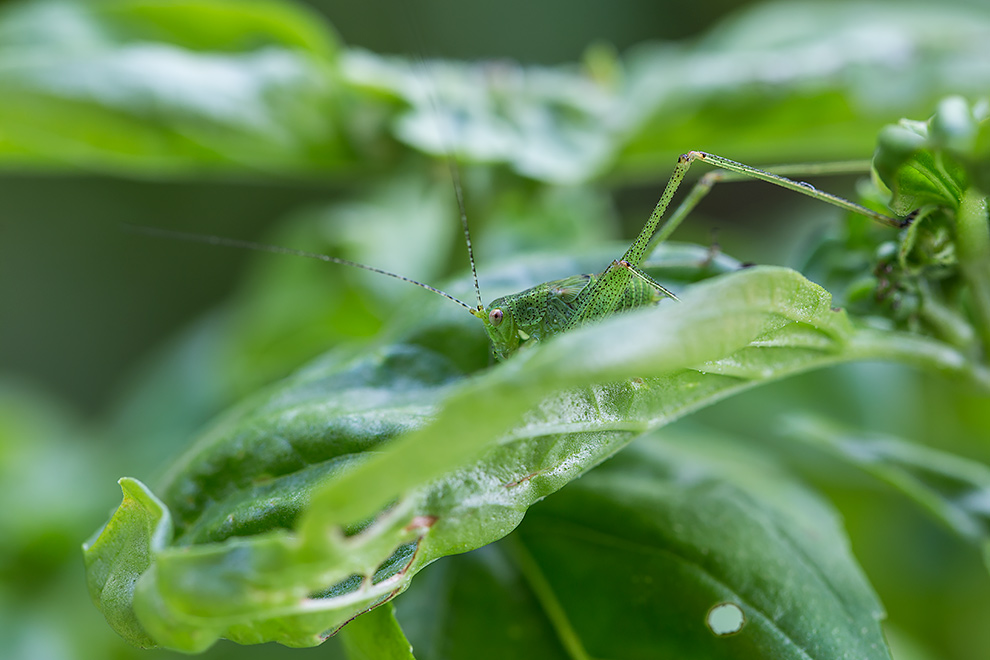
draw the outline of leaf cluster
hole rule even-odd
[[[172,340],[134,379],[115,416],[84,445],[82,424],[53,405],[0,389],[0,489],[5,501],[36,501],[40,513],[9,506],[1,517],[0,641],[15,654],[31,656],[37,639],[61,633],[68,651],[126,656],[102,626],[51,625],[47,597],[80,582],[78,569],[39,581],[79,558],[73,545],[105,516],[107,487],[121,473],[122,504],[84,546],[88,593],[113,630],[133,645],[190,652],[279,654],[216,642],[313,646],[357,657],[427,658],[510,657],[885,658],[978,657],[981,640],[952,626],[987,604],[986,448],[990,301],[986,116],[987,65],[990,20],[974,9],[853,3],[774,3],[752,7],[691,42],[644,45],[621,56],[599,44],[574,66],[532,67],[511,63],[415,62],[346,47],[321,18],[285,2],[46,2],[5,5],[0,14],[0,162],[11,171],[90,172],[156,180],[332,181],[345,195],[285,218],[270,241],[382,265],[470,299],[471,283],[447,257],[463,260],[447,165],[435,156],[452,152],[461,164],[486,299],[603,266],[620,254],[615,189],[666,176],[678,152],[700,147],[749,161],[861,157],[878,144],[864,202],[914,219],[900,231],[850,219],[801,272],[776,265],[747,268],[713,244],[662,243],[647,266],[683,299],[579,329],[494,366],[477,321],[440,297],[418,296],[361,273],[330,273],[290,260],[258,260],[231,301]]]

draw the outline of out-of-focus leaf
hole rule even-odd
[[[990,57],[975,45],[988,41],[990,19],[979,13],[958,8],[852,3],[770,3],[731,18],[695,44],[641,47],[622,60],[603,61],[603,49],[590,49],[586,69],[529,67],[506,63],[424,65],[353,50],[339,63],[336,42],[315,18],[281,3],[212,0],[202,3],[72,3],[50,0],[17,6],[0,15],[0,87],[6,102],[0,115],[0,155],[13,162],[52,166],[82,166],[117,172],[175,173],[206,168],[297,175],[355,164],[350,148],[377,144],[364,154],[381,157],[380,127],[390,123],[395,136],[413,148],[433,154],[452,152],[467,161],[508,164],[517,174],[547,182],[577,183],[618,170],[621,176],[652,177],[669,170],[674,155],[691,148],[719,148],[735,158],[793,160],[861,157],[879,127],[896,115],[921,113],[945,93],[983,93],[990,80]]]
[[[341,94],[332,70],[337,48],[335,38],[303,12],[278,2],[237,3],[224,0],[201,2],[151,3],[137,1],[79,3],[49,0],[6,7],[0,16],[0,158],[32,166],[82,167],[125,174],[161,175],[199,169],[226,169],[271,173],[301,172],[338,166],[349,158],[335,123],[337,97]]]
[[[516,657],[532,657],[544,660],[569,660],[574,657],[568,653],[554,630],[546,608],[541,605],[504,541],[433,563],[419,574],[409,590],[395,600],[396,615],[419,657],[434,660],[454,660],[458,658],[475,658],[482,660]],[[629,603],[621,603],[623,611],[629,607]]]
[[[740,159],[786,162],[862,157],[874,144],[876,132],[893,117],[924,115],[944,94],[984,95],[990,82],[990,53],[980,45],[990,40],[990,17],[985,12],[960,7],[882,2],[786,2],[764,3],[730,17],[691,47],[666,44],[636,49],[628,58],[628,82],[621,108],[612,118],[630,136],[618,163],[621,170],[643,176],[670,169],[675,155],[690,149],[718,150]]]
[[[971,105],[962,98],[954,96],[941,100],[935,113],[928,122],[904,120],[897,124],[888,126],[880,133],[874,164],[878,176],[892,193],[889,205],[897,213],[905,215],[926,205],[934,205],[957,209],[962,202],[964,194],[974,179],[983,178],[985,154],[978,154],[977,137],[989,129],[986,103]]]
[[[423,65],[396,58],[384,58],[361,50],[348,51],[342,65],[349,80],[358,87],[389,93],[409,104],[409,109],[398,115],[394,128],[397,137],[416,148],[437,155],[452,153],[468,161],[508,163],[521,175],[548,182],[571,183],[583,181],[599,170],[611,151],[612,137],[601,121],[614,107],[615,99],[609,90],[570,68],[523,67],[506,61],[470,65],[451,62],[433,62]]]
[[[10,3],[5,9],[0,27],[0,54],[22,52],[74,51],[153,41],[168,42],[189,51],[240,52],[269,47],[287,47],[323,57],[332,57],[337,48],[336,39],[318,19],[317,15],[304,10],[301,5],[271,0],[255,0],[247,3],[230,0],[176,0],[171,2],[156,0],[83,0],[79,3],[60,0],[38,0],[31,2]]]
[[[358,618],[345,628],[341,635],[344,646],[347,651],[349,660],[414,660],[410,645],[394,616],[392,604],[388,603],[383,606],[374,609]]]
[[[983,94],[990,81],[990,55],[975,45],[990,40],[990,17],[960,8],[895,5],[891,3],[795,2],[766,3],[733,16],[692,45],[668,44],[639,46],[622,60],[602,65],[602,49],[590,49],[586,69],[526,67],[506,63],[468,64],[436,61],[425,66],[357,51],[348,52],[342,64],[347,78],[359,88],[387,93],[409,105],[395,117],[394,134],[412,147],[436,154],[452,152],[464,160],[504,163],[523,176],[551,182],[577,182],[618,170],[621,177],[651,177],[669,171],[677,154],[690,149],[717,148],[737,158],[803,161],[862,157],[873,144],[877,130],[893,116],[925,112],[945,93]]]
[[[786,432],[789,436],[815,444],[889,485],[918,504],[921,508],[960,538],[973,546],[981,553],[986,564],[990,569],[990,468],[980,463],[893,437],[841,428],[825,420],[802,417],[794,417],[788,420]]]
[[[896,660],[937,660],[941,655],[925,647],[919,641],[903,630],[887,625],[885,628],[885,634],[890,647],[891,653]]]

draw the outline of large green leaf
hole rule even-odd
[[[893,357],[986,380],[948,348],[902,335],[854,329],[822,289],[787,269],[755,268],[701,283],[685,293],[683,302],[632,313],[556,338],[482,373],[465,379],[447,358],[416,345],[385,345],[367,352],[336,351],[226,415],[177,462],[159,491],[175,522],[176,538],[166,547],[154,550],[151,566],[138,576],[132,607],[145,632],[159,644],[188,651],[202,650],[222,636],[247,644],[273,639],[292,646],[316,644],[358,613],[400,593],[418,570],[435,559],[496,541],[518,525],[528,507],[614,453],[640,433],[742,389],[797,372],[850,359]]]
[[[588,657],[631,658],[675,657],[708,658],[835,658],[846,654],[860,658],[889,658],[879,625],[882,609],[850,554],[839,519],[829,506],[749,447],[697,433],[675,433],[664,431],[636,441],[619,455],[532,509],[514,534],[491,547],[430,567],[396,605],[418,653],[435,660],[482,657],[521,657],[532,644],[542,658]],[[742,628],[733,634],[714,635],[708,618],[718,607],[744,615]],[[481,642],[485,630],[509,631]]]

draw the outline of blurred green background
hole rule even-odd
[[[109,158],[61,146],[62,160],[23,147],[18,132],[44,144],[43,120],[84,125],[94,105],[115,100],[115,78],[66,67],[58,79],[60,48],[72,54],[73,39],[90,38],[65,16],[86,3],[0,3],[0,490],[7,505],[0,521],[0,650],[5,658],[135,657],[87,603],[78,546],[102,522],[119,495],[113,480],[123,474],[151,475],[217,410],[333,344],[376,333],[397,295],[354,276],[234,250],[154,239],[121,229],[128,223],[319,247],[435,283],[465,268],[445,165],[415,150],[416,138],[403,139],[395,115],[415,101],[389,85],[339,103],[343,138],[297,107],[284,116],[301,117],[283,152],[234,133],[228,154],[206,141],[176,160],[143,158],[125,146]],[[536,64],[598,64],[611,105],[586,99],[563,105],[561,123],[592,117],[607,125],[611,151],[569,182],[519,174],[520,165],[505,157],[487,165],[466,148],[465,186],[482,268],[531,238],[525,222],[506,232],[498,220],[556,203],[575,214],[533,240],[565,250],[581,244],[575,225],[610,238],[631,235],[646,218],[678,152],[701,148],[757,165],[798,160],[869,158],[878,128],[903,116],[925,118],[941,95],[955,91],[975,98],[990,89],[990,39],[948,39],[951,34],[989,35],[990,15],[983,0],[942,5],[815,3],[776,6],[773,23],[744,12],[756,3],[566,2],[372,1],[365,3],[309,2],[309,11],[292,12],[284,39],[319,60],[325,30],[333,30],[344,45],[378,53],[461,59],[496,58]],[[980,657],[990,656],[990,634],[981,623],[990,609],[986,575],[978,560],[897,499],[855,480],[833,490],[849,522],[856,551],[900,630],[915,631],[902,657]],[[906,380],[902,369],[869,367],[806,377],[721,404],[699,420],[735,433],[760,435],[766,419],[812,400],[813,408],[984,460],[988,459],[986,401],[924,379]],[[746,183],[718,188],[683,235],[706,245],[714,239],[742,261],[793,263],[808,234],[835,219],[829,209],[816,210],[824,225],[793,227],[789,194]],[[154,17],[99,24],[108,43],[176,42],[193,52],[210,52],[206,13],[196,23],[154,31]],[[383,216],[419,227],[407,241],[431,239],[434,252],[409,255],[402,241],[377,250],[369,221]],[[48,81],[89,92],[59,106],[43,94],[29,99],[19,72],[52,60]],[[332,657],[331,650],[241,649],[221,644],[209,657]],[[312,220],[343,217],[346,237],[327,244],[313,238]],[[155,104],[110,115],[124,131],[158,119]],[[260,95],[276,110],[291,102],[274,87]],[[291,85],[304,109],[308,93],[324,103],[324,90]],[[854,178],[828,182],[829,190],[854,195]],[[256,46],[232,38],[228,51],[253,53]],[[225,370],[214,382],[198,378],[212,364]],[[209,94],[199,107],[236,115],[236,106],[210,106]],[[325,308],[348,309],[347,328]],[[182,122],[169,136],[180,144]]]
[[[351,191],[360,182],[341,182],[335,177],[254,176],[223,172],[204,177],[180,172],[173,176],[135,174],[110,177],[91,174],[83,167],[37,174],[0,161],[0,193],[4,201],[0,272],[0,299],[6,312],[0,330],[0,368],[72,403],[86,415],[99,414],[113,400],[129,365],[229,292],[249,254],[215,250],[187,249],[164,242],[150,245],[118,230],[121,222],[160,226],[172,222],[214,233],[248,238],[257,237],[292,210]],[[383,53],[452,58],[510,58],[525,63],[576,63],[590,43],[602,41],[622,50],[647,39],[688,39],[727,13],[748,3],[724,0],[685,10],[681,5],[649,2],[597,3],[463,3],[425,0],[413,3],[374,0],[366,3],[307,3],[331,24],[345,44]],[[649,208],[652,186],[639,210]]]

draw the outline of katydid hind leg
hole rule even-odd
[[[888,226],[902,227],[909,221],[884,215],[833,194],[818,190],[806,183],[787,178],[784,173],[794,176],[806,176],[862,172],[868,168],[868,163],[856,161],[819,164],[802,164],[776,167],[777,172],[760,169],[705,152],[691,151],[680,157],[657,204],[643,228],[620,260],[614,261],[599,277],[585,303],[567,325],[567,330],[589,321],[609,315],[617,308],[618,301],[631,277],[639,278],[661,293],[676,300],[676,296],[643,271],[640,266],[648,255],[675,230],[684,219],[708,193],[717,181],[760,180],[803,194],[846,210],[858,213]],[[694,160],[702,160],[720,169],[707,174],[693,186],[686,197],[661,227],[660,223]]]
[[[717,168],[701,177],[662,226],[653,233],[648,243],[645,254],[649,255],[676,230],[691,211],[695,208],[717,183],[753,180],[761,180],[805,195],[832,205],[864,216],[887,226],[901,228],[910,222],[910,218],[902,219],[879,213],[841,197],[818,189],[805,182],[792,179],[787,177],[823,176],[867,173],[870,167],[869,161],[840,161],[828,163],[806,163],[779,165],[761,169],[706,152],[693,151],[681,156],[678,161],[678,169],[686,162],[685,171],[694,160],[701,160]],[[681,174],[675,169],[675,175]]]
[[[606,317],[617,309],[619,300],[633,275],[632,267],[642,274],[639,267],[645,258],[650,241],[690,166],[692,160],[685,155],[680,157],[674,171],[668,181],[663,193],[646,224],[620,260],[613,261],[592,285],[592,289],[584,304],[569,321],[565,330],[569,330],[588,322]],[[666,289],[647,276],[650,282],[659,290],[672,298],[677,298]]]

